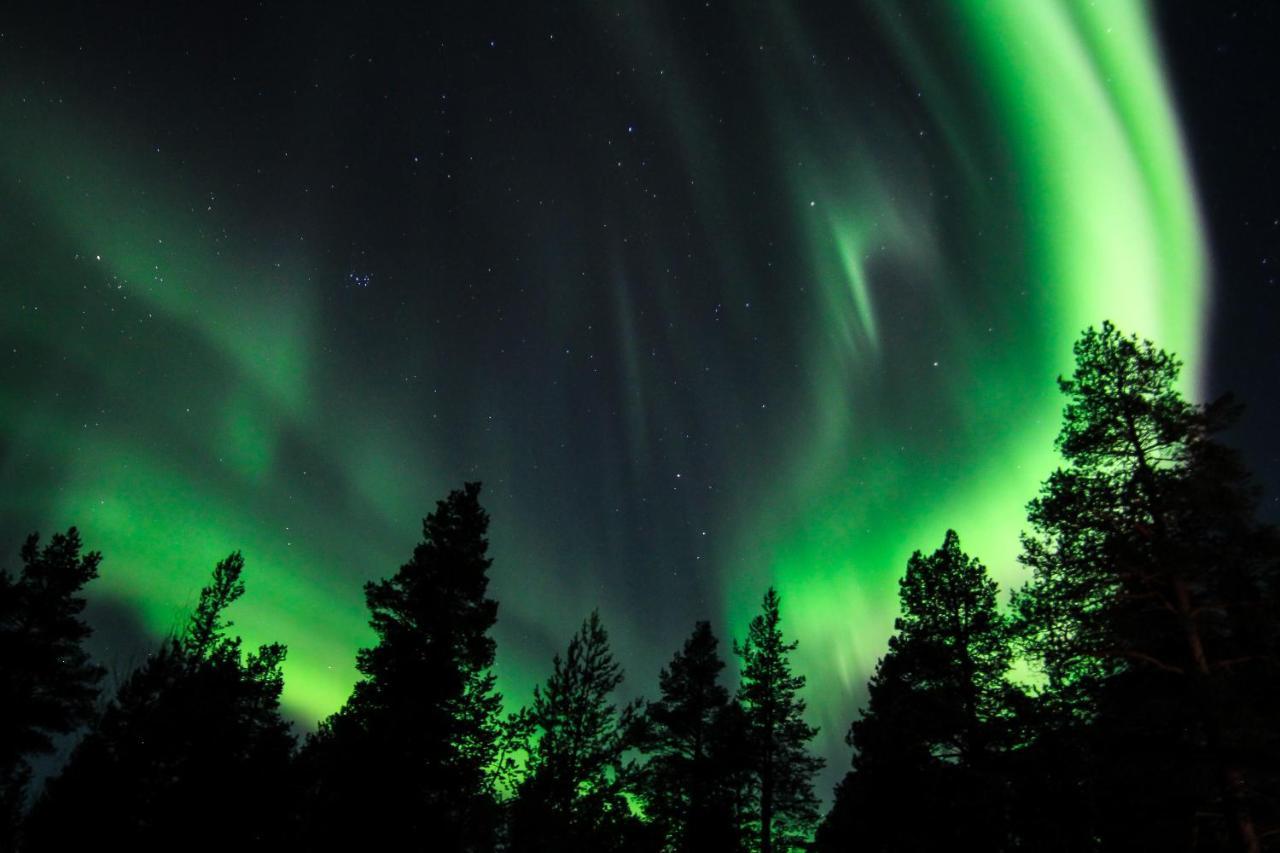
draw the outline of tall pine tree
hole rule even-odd
[[[855,750],[853,769],[837,790],[836,801],[819,834],[820,849],[884,851],[939,849],[1004,849],[1008,841],[1004,803],[1008,800],[1003,765],[1010,746],[1017,693],[1005,678],[1012,659],[1007,627],[996,606],[997,587],[981,563],[962,552],[956,532],[948,529],[942,547],[929,556],[914,552],[900,583],[901,612],[887,651],[870,683],[868,706],[862,717],[853,723],[847,740]],[[929,820],[919,820],[922,808],[928,808]]]
[[[312,845],[346,844],[383,847],[429,845],[441,851],[489,850],[494,845],[497,805],[489,770],[495,761],[501,699],[493,687],[494,640],[488,634],[496,621],[497,603],[488,597],[488,516],[479,503],[480,483],[470,483],[452,492],[423,521],[423,540],[393,578],[366,584],[365,594],[378,644],[358,652],[357,667],[363,676],[344,707],[320,727],[304,748],[299,765],[308,782],[302,807],[307,836]]]
[[[1018,597],[1022,641],[1045,673],[1040,742],[1061,743],[1085,758],[1070,786],[1081,795],[1071,814],[1048,815],[1047,835],[1088,819],[1102,849],[1196,845],[1196,849],[1261,850],[1260,816],[1274,820],[1277,730],[1270,686],[1276,683],[1273,619],[1278,559],[1275,532],[1255,519],[1256,494],[1236,456],[1214,438],[1235,417],[1236,409],[1226,401],[1199,407],[1188,404],[1175,388],[1180,364],[1173,356],[1108,324],[1087,330],[1075,346],[1076,368],[1071,378],[1058,380],[1068,402],[1057,444],[1066,464],[1049,478],[1029,509],[1034,533],[1025,538],[1023,560],[1033,571],[1033,581]]]
[[[792,674],[789,656],[799,643],[784,641],[780,626],[779,595],[771,586],[763,597],[762,612],[751,620],[746,640],[734,649],[740,660],[740,684],[736,699],[742,708],[750,770],[750,796],[747,811],[749,833],[757,839],[760,853],[803,848],[817,817],[817,799],[813,790],[812,776],[825,765],[822,759],[807,752],[807,745],[818,732],[804,721],[805,701],[798,696],[806,678]]]
[[[80,590],[97,576],[101,555],[93,551],[82,555],[78,531],[73,527],[64,534],[57,534],[41,549],[38,535],[32,533],[21,550],[22,570],[16,577],[0,570],[0,708],[0,819],[0,849],[13,842],[31,771],[28,759],[53,751],[53,737],[71,732],[91,720],[103,670],[92,663],[82,645],[92,631],[80,616],[86,604]]]
[[[686,853],[711,850],[728,852],[737,848],[736,804],[732,782],[736,759],[733,741],[728,737],[733,727],[728,723],[729,693],[718,681],[725,664],[717,653],[718,642],[708,621],[701,621],[668,666],[662,669],[659,676],[660,698],[646,707],[644,748],[648,755],[643,784],[646,816],[661,829],[665,850]]]

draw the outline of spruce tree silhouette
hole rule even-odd
[[[1194,843],[1196,849],[1262,850],[1263,824],[1276,820],[1278,757],[1275,619],[1280,557],[1275,530],[1256,520],[1256,493],[1236,455],[1214,439],[1239,413],[1229,400],[1193,407],[1176,390],[1180,364],[1173,356],[1108,324],[1087,330],[1076,345],[1074,376],[1058,381],[1069,400],[1057,444],[1067,465],[1052,474],[1029,507],[1033,534],[1025,537],[1022,561],[1033,570],[1033,580],[1017,597],[1021,640],[1047,679],[1038,710],[1040,761],[1032,761],[1025,777],[1042,774],[1045,762],[1069,752],[1082,756],[1074,779],[1057,776],[1071,810],[1043,815],[1035,829],[1045,838],[1084,824],[1101,849],[1172,849]]]
[[[743,713],[750,777],[749,800],[746,811],[746,834],[757,840],[760,853],[803,848],[817,817],[817,799],[812,788],[812,777],[825,764],[824,760],[808,753],[805,748],[818,731],[804,722],[805,701],[797,696],[805,683],[805,677],[792,675],[788,656],[799,644],[785,642],[780,628],[779,595],[771,586],[763,597],[762,612],[751,621],[746,640],[740,645],[735,642],[735,653],[741,658],[738,700]]]
[[[186,627],[124,681],[119,691],[72,753],[61,774],[49,782],[28,819],[25,850],[88,850],[108,839],[122,849],[149,850],[181,844],[203,848],[269,849],[282,845],[286,836],[286,797],[293,738],[279,712],[284,646],[272,643],[244,656],[239,638],[228,636],[225,611],[244,593],[242,556],[236,552],[218,564]]]
[[[325,722],[307,742],[298,762],[305,789],[303,800],[304,842],[313,849],[346,846],[358,849],[428,849],[444,851],[475,851],[493,848],[498,812],[490,770],[495,761],[501,699],[494,689],[493,662],[496,645],[488,633],[496,621],[497,603],[486,596],[489,565],[487,532],[489,517],[479,503],[480,483],[470,483],[450,493],[423,522],[423,540],[392,579],[366,583],[365,594],[378,644],[358,652],[357,668],[363,675],[345,706]]]
[[[700,621],[675,657],[658,675],[661,698],[645,707],[643,749],[649,756],[643,775],[645,814],[660,830],[665,850],[687,853],[736,850],[741,840],[737,832],[735,791],[732,785],[736,745],[730,737],[735,728],[728,723],[729,693],[718,681],[725,664],[717,654],[718,642],[707,621]]]
[[[634,794],[635,766],[624,758],[634,732],[636,704],[629,705],[620,713],[609,697],[623,681],[622,669],[614,659],[598,612],[593,612],[570,641],[565,657],[555,655],[552,674],[544,686],[535,689],[532,706],[522,716],[527,732],[527,770],[509,807],[511,851],[624,851],[657,849],[653,833],[632,814],[627,796]]]
[[[86,603],[80,594],[85,584],[97,577],[101,555],[95,551],[81,555],[81,541],[75,527],[55,536],[41,550],[37,533],[29,536],[21,550],[22,570],[16,577],[0,570],[0,709],[0,821],[0,850],[13,846],[31,772],[29,758],[53,751],[53,736],[68,734],[92,718],[103,670],[91,662],[82,645],[92,632],[80,616]]]
[[[1006,679],[1012,656],[1008,629],[996,606],[997,587],[982,564],[962,552],[955,531],[947,530],[942,547],[929,556],[914,552],[900,585],[901,612],[887,651],[870,683],[868,709],[852,724],[847,740],[855,749],[853,768],[837,789],[836,801],[817,837],[819,850],[893,851],[950,849],[1001,850],[1009,844],[1005,807],[1010,795],[1004,783],[1004,758],[1014,742],[1012,725],[1018,705],[1018,693]],[[928,802],[929,820],[919,820],[920,807]]]

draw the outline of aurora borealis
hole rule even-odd
[[[777,584],[831,775],[848,762],[843,736],[893,624],[899,576],[912,550],[936,548],[949,526],[1007,588],[1023,579],[1015,560],[1025,504],[1052,468],[1061,404],[1055,383],[1080,330],[1107,317],[1181,355],[1189,394],[1208,386],[1213,258],[1156,20],[1140,2],[960,1],[942,4],[609,4],[486,13],[480,9],[324,12],[303,6],[125,14],[86,6],[57,25],[33,12],[0,33],[0,248],[3,252],[0,526],[10,558],[25,531],[80,527],[86,544],[106,555],[92,596],[99,654],[116,667],[177,624],[217,559],[241,548],[249,591],[233,616],[246,641],[288,643],[286,703],[304,723],[334,711],[351,690],[355,649],[370,639],[360,586],[404,562],[434,501],[469,478],[483,480],[492,529],[500,685],[512,706],[522,703],[584,614],[599,605],[634,694],[652,691],[657,672],[699,618],[711,618],[722,637],[741,636],[767,584]]]

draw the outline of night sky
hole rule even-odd
[[[893,625],[898,579],[912,550],[938,548],[949,526],[1007,589],[1025,577],[1015,561],[1025,505],[1052,467],[1062,404],[1055,382],[1081,329],[1109,318],[1179,354],[1187,364],[1184,391],[1199,400],[1232,388],[1250,407],[1234,439],[1262,480],[1273,517],[1279,492],[1280,158],[1277,145],[1280,15],[1277,5],[960,0],[953,2],[473,4],[330,10],[317,4],[86,4],[0,12],[0,544],[12,569],[23,534],[75,525],[106,560],[90,590],[95,652],[119,674],[183,619],[217,558],[242,548],[249,592],[233,614],[246,641],[288,643],[286,705],[304,727],[339,707],[354,681],[354,650],[369,641],[361,584],[394,573],[420,537],[421,519],[449,489],[479,478],[490,515],[500,683],[512,708],[524,702],[583,617],[598,605],[634,694],[655,694],[657,672],[702,617],[725,639],[742,636],[766,586],[776,584],[828,768],[821,792],[848,766],[843,737]]]

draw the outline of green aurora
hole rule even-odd
[[[663,551],[628,558],[629,577],[596,570],[620,561],[621,528],[549,521],[591,501],[626,517],[628,488],[672,489],[673,511],[690,516],[671,549],[695,552],[721,633],[741,635],[767,584],[777,584],[824,754],[843,768],[843,735],[893,624],[899,576],[912,550],[936,548],[950,526],[1007,588],[1022,579],[1015,558],[1024,505],[1056,463],[1052,447],[1062,405],[1054,383],[1080,330],[1105,318],[1152,338],[1199,371],[1206,261],[1192,186],[1147,10],[1141,3],[965,1],[924,14],[869,3],[863,33],[888,58],[853,91],[812,61],[812,23],[777,9],[741,24],[774,34],[737,81],[767,117],[757,129],[774,167],[760,182],[783,190],[760,203],[783,208],[794,288],[760,359],[766,392],[741,383],[701,411],[658,373],[664,357],[691,372],[721,370],[757,333],[747,310],[727,311],[723,339],[704,339],[685,318],[711,304],[776,306],[776,279],[742,246],[757,240],[720,131],[700,96],[698,62],[662,38],[671,23],[634,14],[621,50],[653,61],[688,87],[636,87],[645,110],[667,122],[680,167],[697,177],[682,213],[721,275],[708,295],[663,277],[664,261],[638,262],[618,234],[596,233],[612,260],[586,305],[573,239],[523,261],[525,276],[543,282],[547,321],[525,335],[551,352],[559,338],[598,322],[594,344],[618,365],[619,424],[597,438],[618,463],[596,467],[580,498],[558,496],[553,480],[578,463],[561,455],[529,471],[541,435],[575,430],[489,417],[508,406],[552,424],[579,409],[566,380],[537,390],[487,367],[467,371],[424,343],[410,369],[350,356],[332,300],[321,295],[327,263],[304,221],[270,222],[257,233],[209,151],[204,162],[171,158],[126,118],[92,107],[56,68],[6,70],[0,97],[0,243],[8,260],[0,336],[11,356],[0,395],[5,532],[79,525],[86,543],[107,557],[92,595],[134,609],[152,636],[178,625],[215,561],[237,548],[246,554],[248,593],[234,615],[246,641],[288,643],[286,702],[301,721],[333,712],[351,689],[355,649],[369,640],[360,584],[401,564],[431,503],[465,478],[484,479],[491,514],[501,683],[511,705],[524,701],[582,615],[598,604],[629,673],[628,689],[643,693],[686,633],[632,600],[659,572]],[[653,474],[659,442],[683,432],[718,435],[708,461]],[[434,388],[470,417],[435,419]],[[652,302],[673,320],[666,338],[654,338]],[[429,414],[406,419],[407,394]]]

